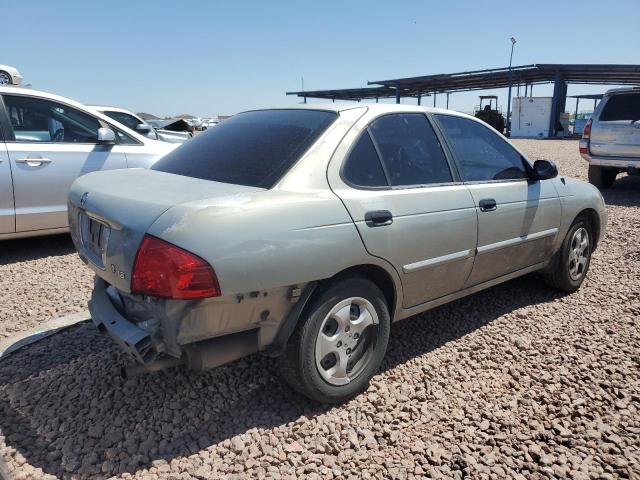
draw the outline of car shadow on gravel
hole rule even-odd
[[[75,250],[70,235],[66,234],[25,238],[2,241],[2,247],[0,250],[0,266],[50,257],[67,255],[75,252]]]
[[[256,428],[272,428],[321,414],[333,408],[312,402],[286,388],[275,374],[273,360],[255,355],[218,369],[199,374],[176,369],[124,380],[118,376],[119,366],[126,361],[109,339],[101,335],[87,321],[22,350],[0,362],[0,429],[7,445],[15,449],[32,466],[54,475],[89,477],[97,475],[116,475],[148,468],[154,460],[188,456],[221,443],[225,449],[236,448],[230,441],[236,435],[250,432]],[[383,371],[439,348],[521,307],[554,300],[562,295],[543,286],[537,279],[527,276],[394,324]]]
[[[601,192],[607,205],[629,207],[636,207],[640,206],[640,176],[630,176],[626,175],[618,178],[612,187]]]

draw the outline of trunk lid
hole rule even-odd
[[[152,224],[166,211],[174,206],[198,200],[238,196],[264,191],[260,188],[221,183],[145,169],[126,169],[91,173],[76,180],[71,187],[69,195],[69,221],[72,238],[80,256],[98,275],[121,291],[129,292],[133,265],[136,253],[144,235]]]

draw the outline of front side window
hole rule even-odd
[[[388,183],[379,158],[368,131],[364,131],[349,155],[344,165],[343,172],[344,178],[350,183],[356,186],[367,187],[387,187]]]
[[[616,94],[609,97],[599,117],[599,121],[635,121],[640,119],[640,93],[635,93],[631,94]]]
[[[16,142],[44,142],[67,143],[97,143],[97,133],[101,125],[97,119],[83,112],[59,103],[44,99],[25,96],[5,95],[3,97],[14,134]]]
[[[402,186],[436,184],[452,182],[453,178],[446,158],[437,136],[424,114],[392,114],[380,117],[371,124],[370,131],[380,153],[392,186]]]
[[[439,114],[435,115],[450,143],[460,167],[462,175],[466,181],[486,181],[524,179],[528,176],[524,159],[511,145],[492,129],[476,121],[461,117]]]
[[[299,109],[282,109],[245,112],[236,115],[190,140],[155,163],[152,169],[185,176],[220,182],[271,189],[338,117],[335,112]]]

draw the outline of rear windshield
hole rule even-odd
[[[632,94],[618,94],[610,96],[607,101],[600,116],[599,121],[634,121],[640,119],[640,93],[634,93]]]
[[[155,163],[151,169],[185,176],[220,182],[271,189],[337,117],[337,113],[315,110],[282,109],[246,112],[234,116],[190,140]]]

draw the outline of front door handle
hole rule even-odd
[[[52,163],[51,159],[38,156],[39,157],[28,157],[17,159],[14,161],[17,163],[25,164],[32,167],[36,167],[46,163]]]
[[[491,198],[486,198],[488,199],[483,199],[479,201],[479,206],[480,210],[484,212],[493,211],[497,209],[497,204],[495,199]]]
[[[393,223],[393,217],[390,211],[386,210],[377,210],[365,213],[365,222],[369,227],[373,227],[389,225]]]

